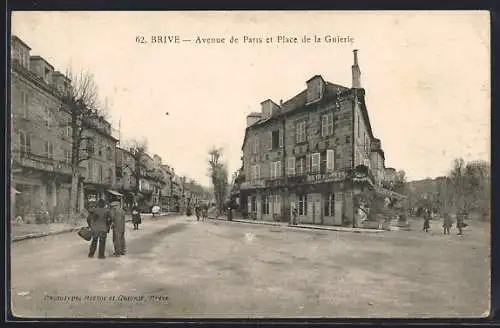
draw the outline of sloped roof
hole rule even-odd
[[[306,106],[307,102],[307,89],[305,89],[299,93],[283,103],[281,106],[281,110],[277,111],[268,117],[264,117],[254,123],[246,128],[242,148],[242,150],[244,146],[247,138],[247,132],[249,128],[255,127],[266,122],[274,120],[274,119],[290,113],[296,110],[302,109]],[[337,96],[339,90],[343,92],[350,90],[350,88],[340,85],[325,81],[325,90],[323,95],[323,99],[325,99]],[[321,75],[316,75],[307,81],[317,77]],[[252,113],[249,115],[256,114],[258,113]]]

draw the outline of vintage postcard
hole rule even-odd
[[[86,12],[16,11],[12,13],[10,76],[11,132],[10,303],[13,316],[24,318],[433,318],[486,317],[490,311],[490,18],[488,11],[254,11]]]

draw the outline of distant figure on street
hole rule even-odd
[[[200,220],[201,212],[201,208],[199,204],[196,204],[195,209],[195,214],[198,222]]]
[[[298,213],[296,208],[293,208],[292,211],[292,220],[291,224],[293,225],[297,225],[298,222],[297,221]]]
[[[161,208],[157,205],[156,205],[152,207],[152,216],[154,217],[155,215],[159,215],[160,209]]]
[[[461,214],[457,215],[457,221],[456,226],[459,231],[460,232],[456,235],[463,235],[463,228],[467,227],[467,225],[464,221],[464,215],[463,213],[459,213]]]
[[[142,223],[139,206],[138,206],[137,202],[136,204],[135,202],[132,208],[132,222],[134,226],[134,229],[132,230],[138,230],[139,228],[139,224],[141,224]]]
[[[125,240],[125,214],[119,201],[110,203],[111,209],[110,215],[111,219],[111,225],[113,232],[114,256],[125,255],[125,249],[126,245]]]
[[[452,226],[452,219],[449,213],[445,213],[443,221],[443,228],[444,232],[443,232],[446,236],[446,234],[450,234],[450,230]]]
[[[90,246],[88,257],[92,258],[96,252],[97,246],[99,247],[98,252],[98,259],[105,259],[105,247],[107,235],[110,229],[111,221],[109,210],[105,208],[105,201],[101,199],[97,203],[97,207],[90,210],[88,221],[92,234],[92,240]]]
[[[424,217],[424,221],[423,230],[424,232],[428,232],[430,228],[430,214],[429,210],[425,209],[423,212]]]

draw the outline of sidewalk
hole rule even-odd
[[[365,233],[378,233],[385,232],[385,230],[377,229],[358,228],[335,226],[316,225],[310,224],[300,224],[292,226],[285,222],[278,222],[258,220],[235,219],[228,221],[226,216],[216,217],[218,218],[208,217],[211,219],[220,220],[224,221],[251,224],[265,225],[274,226],[278,226],[291,228],[323,230],[336,231],[342,232]]]
[[[38,238],[53,235],[64,233],[77,231],[82,227],[87,226],[86,220],[79,220],[75,225],[71,225],[67,223],[34,224],[11,225],[11,241],[15,242],[27,239]],[[176,212],[170,212],[168,213],[160,213],[157,217],[167,216],[180,214]],[[142,219],[148,218],[148,219],[153,217],[151,213],[145,213],[140,215]],[[126,218],[126,222],[131,222],[131,215],[127,213]]]

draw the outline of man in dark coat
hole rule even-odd
[[[111,203],[111,210],[110,214],[111,218],[111,225],[113,232],[113,242],[115,251],[113,255],[116,256],[125,255],[125,245],[126,247],[125,238],[125,214],[121,207],[121,203],[117,201]]]
[[[111,222],[110,219],[109,209],[105,208],[105,203],[102,199],[97,202],[97,208],[91,210],[88,221],[90,228],[92,232],[92,240],[91,242],[88,256],[93,257],[97,248],[98,243],[99,244],[98,255],[99,259],[105,259],[105,247],[107,234],[109,231]]]

